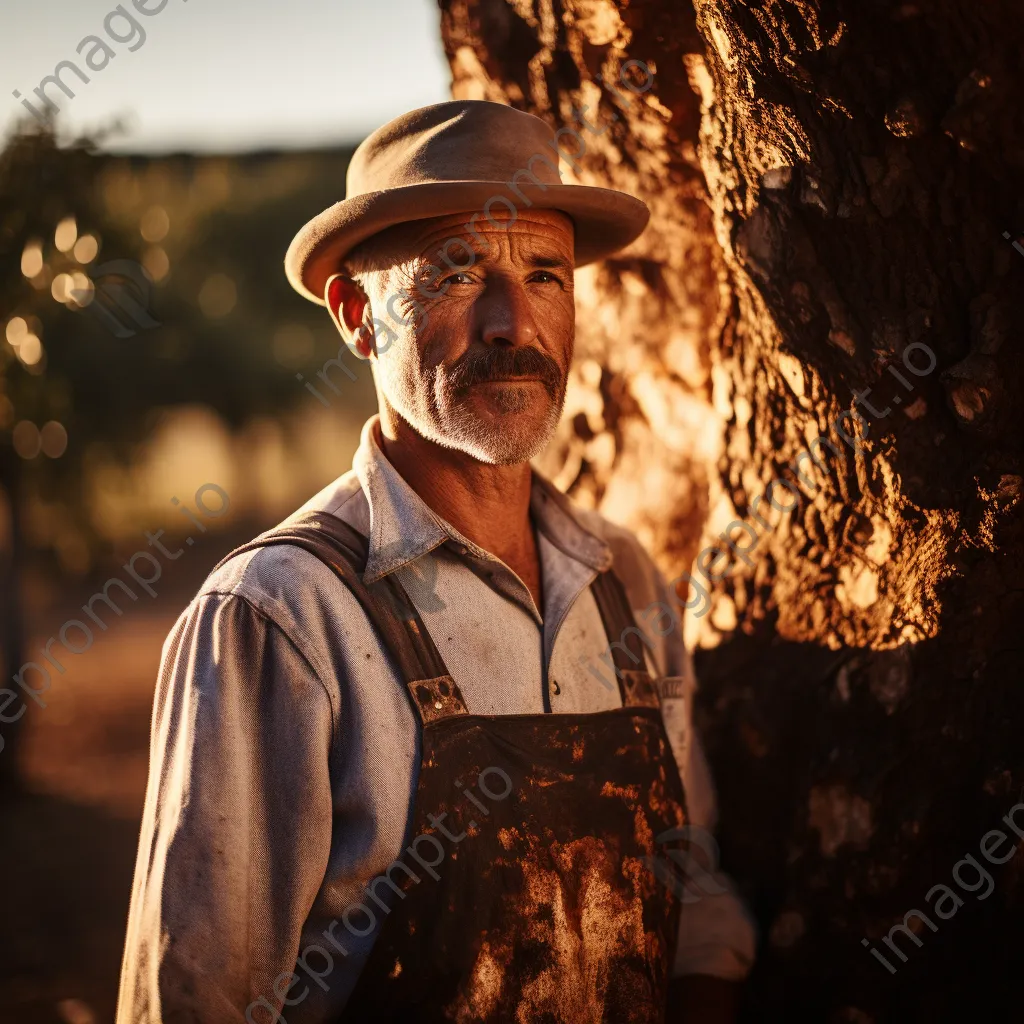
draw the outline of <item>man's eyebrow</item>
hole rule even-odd
[[[548,255],[536,254],[529,257],[528,261],[531,266],[536,269],[559,269],[566,270],[571,269],[571,262],[562,257]]]

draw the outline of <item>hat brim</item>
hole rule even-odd
[[[535,208],[561,210],[573,219],[575,231],[575,265],[581,266],[604,257],[628,245],[642,233],[650,217],[645,203],[623,192],[593,186],[571,185],[518,185],[514,193],[505,182],[467,181],[447,181],[423,183],[359,195],[336,203],[305,224],[292,240],[285,258],[285,269],[289,282],[303,296],[323,306],[326,282],[338,270],[344,256],[365,239],[399,223],[470,211],[466,223],[476,213],[476,224],[487,224],[486,213],[491,213],[497,224],[512,211]],[[456,264],[465,258],[456,247],[448,252]],[[470,228],[453,232],[453,238],[470,238]]]

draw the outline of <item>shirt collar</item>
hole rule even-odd
[[[353,468],[363,489],[370,511],[369,554],[363,582],[372,583],[449,541],[484,559],[494,559],[430,509],[387,459],[380,447],[379,416],[374,415],[363,426],[360,445],[353,458]],[[568,498],[534,470],[530,506],[536,526],[553,544],[567,555],[600,572],[612,564],[611,551],[606,542],[583,523]]]

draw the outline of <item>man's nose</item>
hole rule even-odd
[[[477,303],[477,312],[480,335],[484,342],[501,346],[518,347],[534,343],[539,333],[525,286],[521,283],[504,276],[494,276],[489,280]]]

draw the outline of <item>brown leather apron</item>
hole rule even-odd
[[[679,921],[679,901],[647,867],[660,834],[686,824],[684,792],[650,675],[633,667],[645,664],[624,589],[611,571],[599,574],[592,587],[608,638],[622,637],[637,660],[629,663],[622,648],[613,649],[623,707],[594,713],[472,715],[399,581],[390,576],[368,586],[361,581],[367,555],[366,539],[335,517],[314,512],[261,536],[240,551],[274,542],[301,545],[329,564],[360,601],[392,657],[422,725],[422,758],[401,867],[367,887],[366,907],[381,916],[380,893],[391,897],[380,932],[342,1017],[342,1022],[516,1022],[520,1024],[618,1024],[662,1022]]]

